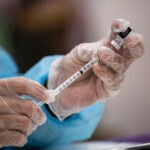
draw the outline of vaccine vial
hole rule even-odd
[[[115,47],[116,50],[119,50],[123,44],[124,43],[124,39],[132,30],[129,26],[126,31],[122,32],[121,32],[115,37],[117,38],[111,41],[111,45]]]

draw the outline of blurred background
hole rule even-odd
[[[16,61],[22,73],[24,72],[44,56],[58,54],[65,54],[71,50],[76,45],[83,42],[91,42],[99,40],[106,36],[110,28],[112,21],[117,18],[124,18],[131,21],[134,30],[142,34],[144,38],[146,52],[143,57],[136,61],[127,71],[126,78],[120,92],[116,97],[112,98],[106,102],[106,108],[104,112],[103,117],[96,130],[91,140],[104,140],[121,138],[132,137],[142,135],[150,134],[150,78],[150,53],[149,49],[150,45],[149,37],[150,31],[149,33],[150,22],[149,18],[150,14],[150,0],[144,0],[140,1],[134,0],[83,0],[31,0],[0,0],[0,45],[10,52]]]

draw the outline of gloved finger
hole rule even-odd
[[[25,135],[30,135],[37,127],[28,117],[22,115],[16,114],[3,114],[5,115],[0,115],[0,129],[3,130],[13,130],[18,131],[24,134]]]
[[[131,62],[136,59],[143,55],[144,51],[143,37],[139,34],[134,32],[132,32],[127,36],[129,37],[125,38],[124,43],[124,51],[122,55],[128,60],[130,61],[128,62],[132,61]]]
[[[119,74],[115,72],[110,68],[100,63],[96,63],[95,65],[94,63],[93,70],[94,72],[99,79],[100,79],[99,82],[102,81],[102,84],[98,84],[100,85],[100,87],[103,86],[104,90],[101,89],[101,92],[104,92],[100,94],[102,95],[100,96],[106,96],[104,97],[115,95],[117,93],[120,86],[120,85],[124,79],[124,74]],[[101,88],[99,88],[97,88],[99,89]]]
[[[39,107],[31,101],[29,100],[18,98],[9,97],[1,96],[0,99],[0,114],[5,114],[14,113],[24,115],[31,119],[32,120],[34,124],[38,125],[42,125],[46,121],[46,117],[44,113],[43,112],[40,107]]]
[[[116,53],[110,49],[106,47],[100,47],[102,48],[98,51],[98,55],[100,62],[101,62],[108,67],[109,67],[114,71],[118,73],[123,73],[126,69],[126,59]]]
[[[82,65],[88,62],[93,58],[97,56],[97,49],[98,51],[101,47],[103,43],[103,41],[96,41],[98,42],[88,43],[83,43],[77,46],[70,52],[71,60],[72,60],[77,64],[78,64]],[[83,64],[81,64],[82,62]]]
[[[125,32],[128,27],[130,26],[130,22],[126,20],[122,19],[117,19],[113,21],[111,25],[111,29],[109,34],[108,35],[104,40],[105,42],[104,41],[104,46],[106,46],[113,50],[119,54],[121,54],[120,48],[118,51],[111,43],[111,41],[116,39],[117,35],[121,32]],[[128,34],[126,38],[130,35]]]
[[[28,79],[20,77],[17,77],[15,78],[1,79],[0,82],[0,95],[9,96],[14,97],[14,94],[16,97],[16,94],[21,95],[28,95],[40,101],[44,102],[48,101],[48,94],[46,88],[45,88],[41,85],[38,83]]]
[[[114,46],[111,45],[111,41],[115,39],[119,32],[124,32],[130,25],[129,21],[122,19],[117,19],[115,20],[114,20],[111,26],[111,31],[109,35],[105,40],[105,46],[109,47],[110,48],[116,52],[117,53],[121,55],[130,62],[134,60],[143,55],[144,51],[143,37],[139,34],[134,32],[133,31],[128,34],[127,37],[124,38],[124,42],[121,48],[122,49],[116,50]]]
[[[15,146],[20,147],[24,146],[27,142],[27,137],[23,134],[18,131],[3,130],[0,130],[0,146],[3,146],[1,147],[6,146]]]

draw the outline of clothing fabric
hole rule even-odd
[[[1,47],[0,48],[0,79],[3,78],[12,77],[17,75],[18,77],[18,67],[17,65],[11,56]]]

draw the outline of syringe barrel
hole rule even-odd
[[[81,73],[78,71],[74,74],[60,85],[54,90],[56,95],[57,95],[63,90],[75,81],[75,80],[81,76]]]
[[[93,58],[89,63],[88,63],[75,73],[65,81],[59,86],[55,89],[55,94],[57,95],[63,90],[70,85],[83,74],[89,70],[91,67],[92,69],[93,64],[99,60],[98,57]]]

